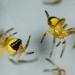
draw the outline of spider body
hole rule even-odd
[[[24,47],[21,39],[12,37],[12,35],[14,35],[16,33],[11,34],[11,35],[7,36],[7,33],[11,31],[12,29],[12,28],[8,30],[4,33],[2,35],[1,33],[0,40],[0,46],[2,50],[2,48],[7,50],[12,53],[11,54],[9,57],[9,59],[13,60],[13,58],[16,54],[18,56],[17,59],[18,57],[17,61],[18,61],[21,55],[21,54],[25,52],[26,53],[27,48],[29,44],[31,38],[31,34],[29,37],[25,46]],[[33,52],[29,52],[31,53],[27,53],[30,54],[35,53]]]
[[[46,35],[47,37],[48,34],[53,36],[53,47],[54,48],[56,40],[57,39],[61,40],[57,43],[56,47],[57,46],[59,46],[61,42],[62,39],[63,41],[62,43],[63,45],[62,51],[60,56],[61,58],[63,54],[65,49],[66,43],[66,38],[70,35],[75,33],[75,28],[64,29],[69,25],[65,24],[65,18],[59,19],[59,18],[54,16],[50,17],[47,11],[45,11],[47,17],[47,21],[49,28],[50,29],[46,32],[44,34],[41,40],[41,44],[42,43]],[[52,50],[50,53],[50,55],[51,57],[53,53],[53,48]],[[72,46],[75,47],[75,44]]]

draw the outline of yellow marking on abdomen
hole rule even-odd
[[[11,44],[12,43],[16,41],[18,39],[13,38],[15,39],[13,39],[10,41],[9,42],[7,47],[10,52],[15,53],[17,51],[15,50],[10,46]]]

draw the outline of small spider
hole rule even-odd
[[[61,68],[57,65],[51,60],[48,58],[46,58],[46,62],[47,61],[53,65],[57,67],[53,69],[45,69],[44,72],[56,72],[56,75],[66,75],[66,71],[65,70]]]
[[[8,33],[14,29],[15,28],[11,28],[9,29],[5,32],[1,34],[0,35],[0,45],[1,49],[0,47],[1,50],[2,48],[6,50],[7,50],[12,53],[9,57],[10,60],[13,60],[13,58],[16,54],[18,56],[17,59],[18,62],[20,58],[20,57],[23,52],[25,52],[26,55],[26,52],[26,51],[30,41],[31,37],[31,34],[29,37],[25,46],[23,48],[22,40],[21,39],[12,37],[14,35],[18,33],[16,32],[13,33],[9,35],[6,34]],[[28,52],[27,54],[33,54],[35,52]]]
[[[41,40],[41,44],[42,43],[44,39],[48,34],[53,36],[53,47],[54,48],[56,40],[57,39],[59,39],[59,41],[56,46],[57,47],[62,43],[63,46],[62,51],[60,56],[61,58],[63,54],[65,49],[66,43],[66,39],[69,35],[74,34],[75,34],[75,28],[64,29],[69,25],[67,24],[65,24],[65,18],[59,19],[58,17],[52,16],[50,17],[47,11],[45,11],[48,21],[49,29],[47,32],[45,32]],[[52,56],[53,52],[53,50],[54,49],[52,49],[50,53],[50,56]],[[75,45],[75,43],[73,46],[74,49]]]
[[[54,5],[58,4],[62,2],[62,0],[45,0],[43,3],[46,5]]]

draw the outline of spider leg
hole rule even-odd
[[[10,55],[9,58],[10,61],[15,64],[19,64],[13,59],[16,54],[15,52],[14,54]]]
[[[58,73],[55,75],[62,75],[62,71],[64,74],[65,75],[64,71],[65,73],[65,71],[66,70],[62,69],[58,66],[56,67],[58,68],[52,69],[52,71],[56,71]]]
[[[20,59],[21,53],[22,52],[18,51],[17,52],[9,56],[9,59],[12,63],[17,64],[18,64]],[[17,56],[17,61],[13,60],[13,59],[16,54]]]
[[[30,60],[26,60],[20,59],[22,53],[24,52],[22,48],[18,50],[20,51],[17,52],[17,64],[24,63],[28,63],[33,62],[39,60],[37,58]],[[30,55],[34,53],[35,52],[28,52],[25,54]]]
[[[65,39],[62,43],[63,45],[61,53],[60,58],[62,58],[66,45],[66,41]]]
[[[45,69],[42,71],[47,72],[57,72],[57,74],[55,75],[62,75],[63,72],[63,75],[66,75],[66,71],[63,69],[56,67],[58,68],[50,69]]]
[[[26,55],[30,55],[36,53],[32,51],[33,52],[27,52]]]
[[[63,72],[63,75],[66,75],[66,71],[63,69],[61,69],[61,72]]]
[[[66,24],[62,27],[65,29],[68,25],[69,24]]]
[[[20,57],[23,52],[23,50],[22,43],[19,47],[19,48],[15,54],[16,56],[17,54],[17,63],[20,59]]]
[[[57,71],[57,68],[53,68],[55,69],[45,69],[42,71],[46,72]]]
[[[31,37],[31,35],[30,35],[24,48],[23,47],[23,52],[27,53],[26,52],[27,48],[28,48]]]
[[[71,28],[67,29],[67,31],[68,35],[71,35],[75,33],[75,28]]]
[[[57,70],[57,75],[62,75],[62,73],[61,68],[57,68],[56,72]]]
[[[9,60],[13,60],[13,59],[16,54],[17,53],[14,53],[9,56]]]
[[[44,72],[56,72],[56,75],[62,75],[62,72],[60,68],[56,68],[52,69],[44,69]]]
[[[46,31],[43,35],[41,40],[40,43],[42,43],[47,34],[47,33]]]
[[[9,33],[11,31],[15,29],[13,27],[9,29],[3,34],[5,35]]]
[[[55,64],[51,59],[47,58],[44,59],[53,65],[57,67],[57,68],[51,69],[46,69],[43,71],[56,71],[57,70],[58,66],[58,65]]]
[[[56,65],[51,59],[47,58],[44,59],[53,65],[55,65],[56,67]]]
[[[52,26],[49,21],[50,17],[50,16],[47,10],[45,10],[45,13],[47,18],[47,22],[49,26]]]
[[[56,45],[57,48],[61,43],[61,41],[59,41]]]
[[[75,34],[75,28],[71,28],[67,29],[68,36],[69,35]],[[72,47],[72,49],[75,48],[75,42]]]
[[[75,42],[72,47],[73,50],[75,47]]]
[[[48,58],[44,59],[53,65],[55,65],[57,67],[53,69],[44,69],[44,72],[56,71],[57,73],[57,75],[62,75],[62,71],[64,74],[65,75],[66,75],[66,71],[63,69],[62,69],[51,60],[51,59]]]
[[[17,62],[19,62],[21,54],[22,53],[18,53],[17,56]]]
[[[56,41],[56,37],[53,36],[53,43],[52,48],[50,54],[50,58],[52,56],[54,48]]]
[[[46,14],[48,20],[50,18],[49,13],[48,14],[47,10],[45,10],[45,14]]]
[[[43,72],[51,72],[51,69],[44,69]]]
[[[17,34],[19,32],[15,32],[11,34],[8,36],[13,36]]]

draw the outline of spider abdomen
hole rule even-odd
[[[13,39],[9,42],[8,46],[8,50],[12,52],[17,52],[18,51],[21,44],[22,44],[22,40],[20,39]]]

